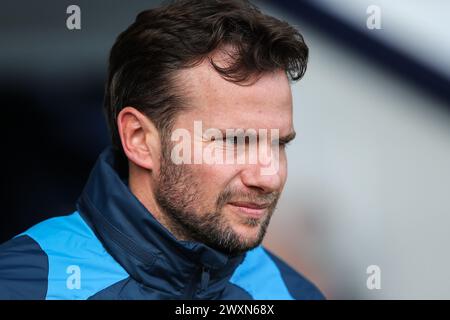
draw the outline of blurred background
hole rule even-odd
[[[279,0],[275,2],[253,1],[264,11],[297,26],[310,48],[310,59],[305,77],[293,86],[295,126],[298,137],[288,148],[289,178],[264,244],[317,284],[329,299],[450,299],[450,254],[446,251],[450,240],[450,54],[450,2],[414,0],[323,0],[305,1]],[[140,11],[159,5],[161,1],[140,0],[40,1],[7,0],[0,3],[0,88],[2,123],[2,207],[0,217],[0,243],[5,241],[36,223],[53,216],[71,213],[97,156],[110,141],[101,109],[108,53],[118,34],[126,28]],[[74,3],[81,8],[81,30],[68,30],[66,8]],[[370,290],[366,284],[369,265],[378,265],[381,271],[381,288]]]

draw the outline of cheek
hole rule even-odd
[[[281,188],[283,188],[286,182],[288,173],[288,169],[287,160],[285,152],[282,152],[280,155],[279,174],[279,175],[281,182]]]
[[[227,187],[232,179],[237,174],[238,170],[234,166],[230,165],[208,165],[204,164],[198,165],[192,164],[190,169],[194,176],[197,181],[199,182],[202,189],[202,193],[206,194],[206,195],[215,197]]]

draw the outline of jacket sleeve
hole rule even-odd
[[[48,258],[46,254],[37,243],[30,237],[26,235],[20,235],[0,245],[0,300],[38,300],[45,299],[47,291],[48,263]]]

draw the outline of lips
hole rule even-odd
[[[230,202],[230,204],[238,207],[242,207],[252,209],[264,209],[266,208],[271,204],[267,203],[260,203],[262,204],[251,202]]]
[[[271,205],[268,203],[264,203],[244,202],[230,202],[229,205],[236,209],[239,213],[243,215],[248,216],[255,218],[259,218],[263,216],[266,211],[266,209]]]

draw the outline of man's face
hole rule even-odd
[[[202,242],[212,247],[231,254],[238,254],[258,246],[262,241],[271,217],[287,177],[287,165],[284,145],[272,145],[271,131],[278,130],[280,139],[294,133],[292,118],[292,100],[289,82],[283,70],[265,74],[255,83],[249,86],[242,86],[225,80],[206,63],[192,69],[182,71],[181,77],[188,88],[188,96],[186,101],[190,107],[185,111],[181,111],[175,119],[173,130],[181,129],[189,132],[192,145],[191,159],[194,159],[194,144],[224,155],[223,164],[201,162],[197,163],[193,160],[189,163],[177,164],[173,162],[173,149],[176,141],[162,141],[163,147],[158,184],[155,193],[158,204],[169,219],[171,230],[181,238]],[[279,152],[278,159],[270,159],[278,162],[275,171],[263,174],[262,169],[268,165],[259,161],[250,163],[248,155],[250,151],[249,143],[245,145],[244,163],[236,161],[237,157],[231,162],[224,158],[227,151],[237,154],[235,140],[225,139],[226,129],[254,129],[257,134],[267,130],[267,141],[260,134],[256,144],[261,150],[261,143],[267,142],[267,154]],[[209,138],[204,132],[209,128],[216,128],[224,133],[224,139],[220,141]],[[203,132],[194,131],[194,121],[202,124]]]

